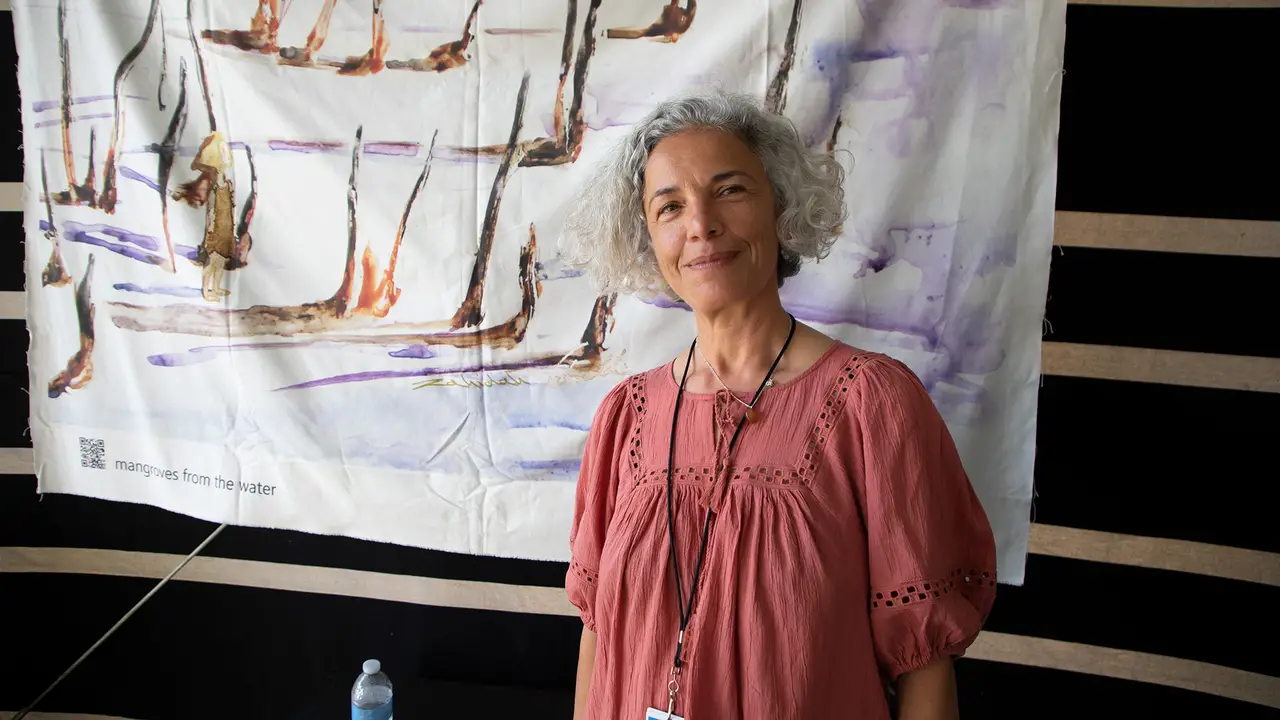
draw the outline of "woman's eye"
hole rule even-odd
[[[742,190],[741,186],[730,186],[723,188],[720,192],[721,196],[736,194]]]
[[[677,209],[677,205],[674,203],[667,203],[660,208],[659,215],[668,213]]]

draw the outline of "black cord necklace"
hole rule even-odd
[[[667,515],[671,562],[675,579],[679,625],[679,630],[671,673],[672,677],[668,684],[670,704],[668,710],[668,716],[674,709],[675,698],[680,686],[677,678],[683,663],[682,657],[684,637],[693,609],[698,582],[704,559],[714,512],[707,507],[700,545],[691,578],[687,605],[684,598],[678,554],[676,548],[676,535],[674,515],[674,455],[679,413],[691,362],[697,342],[696,337],[690,346],[675,402],[673,412],[667,466]],[[786,340],[754,395],[750,406],[755,405],[764,389],[768,384],[794,336],[797,321],[789,313],[790,325]],[[728,456],[732,451],[746,420],[745,414],[739,420],[730,439],[726,453],[726,470]],[[728,481],[717,477],[716,482]]]

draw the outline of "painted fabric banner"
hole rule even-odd
[[[32,436],[41,491],[144,503],[215,521],[348,536],[458,552],[565,560],[578,461],[596,404],[623,377],[670,360],[694,334],[687,310],[629,297],[603,297],[555,255],[560,224],[591,166],[657,101],[714,85],[757,94],[792,119],[808,143],[841,152],[852,215],[830,258],[785,284],[783,301],[798,318],[844,340],[903,359],[920,375],[946,418],[997,533],[1003,581],[1021,583],[1031,497],[1040,340],[1051,244],[1065,4],[990,0],[466,0],[14,0],[24,130]]]

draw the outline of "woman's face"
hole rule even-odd
[[[714,129],[696,129],[683,132],[660,141],[649,156],[644,175],[644,207],[648,228],[661,272],[676,294],[697,311],[711,312],[754,297],[771,288],[776,293],[779,244],[776,234],[775,200],[763,166],[743,141],[730,133]]]

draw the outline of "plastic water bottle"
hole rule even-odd
[[[354,684],[351,691],[352,720],[393,720],[393,686],[387,675],[381,672],[380,662],[374,658],[364,661],[362,668],[363,671]]]

